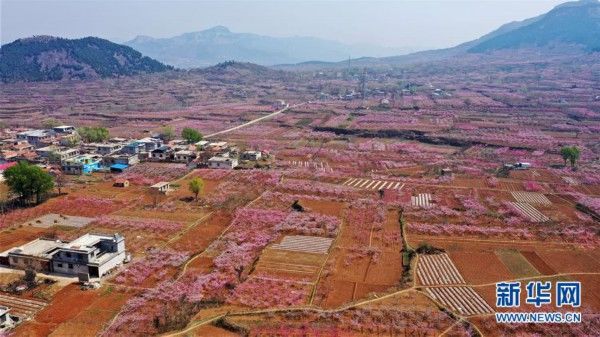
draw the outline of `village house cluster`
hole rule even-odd
[[[165,141],[158,135],[136,139],[130,139],[115,137],[101,143],[85,143],[80,140],[77,130],[74,126],[63,125],[48,129],[22,130],[8,130],[4,132],[5,137],[0,142],[0,171],[19,161],[27,161],[36,164],[57,167],[64,173],[75,175],[87,174],[98,171],[119,173],[143,161],[167,162],[184,163],[190,168],[204,167],[222,169],[233,169],[239,166],[241,162],[255,162],[265,158],[265,154],[260,151],[240,151],[237,146],[223,141],[208,141],[204,140],[191,144],[185,140],[178,139],[169,141]]]

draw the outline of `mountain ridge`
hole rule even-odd
[[[107,40],[95,37],[88,37],[77,39],[67,39],[58,37],[41,35],[17,40],[0,47],[0,81],[4,82],[27,81],[38,81],[78,79],[89,79],[124,76],[165,71],[172,68],[141,54],[130,47],[117,44]]]
[[[400,56],[359,58],[335,62],[309,62],[294,64],[282,64],[274,67],[278,69],[297,70],[295,69],[312,70],[319,68],[346,68],[349,62],[355,67],[401,65],[437,61],[470,54],[483,54],[505,50],[536,49],[542,52],[550,49],[554,53],[562,47],[570,54],[579,48],[582,52],[593,52],[600,51],[600,39],[595,39],[599,45],[591,48],[572,39],[559,40],[552,43],[537,44],[533,43],[526,44],[513,41],[512,45],[508,44],[503,48],[494,48],[494,44],[507,39],[507,37],[529,27],[538,25],[546,19],[548,15],[552,16],[557,13],[563,13],[567,11],[574,11],[591,9],[599,12],[595,19],[582,22],[585,27],[592,26],[592,30],[585,33],[589,36],[600,36],[600,2],[596,0],[581,0],[559,4],[548,12],[528,19],[506,23],[495,30],[474,40],[465,42],[453,47],[421,51]],[[569,26],[565,22],[559,23],[552,21],[551,24],[560,26]],[[552,33],[545,35],[551,37]]]
[[[413,50],[359,45],[349,45],[320,38],[303,36],[277,37],[248,33],[236,33],[223,26],[216,26],[205,30],[181,34],[173,37],[161,38],[154,38],[142,35],[137,36],[125,44],[165,63],[184,68],[205,67],[232,60],[240,62],[247,62],[270,66],[283,63],[297,63],[313,60],[336,61],[347,58],[353,55],[367,55],[370,51],[376,56],[390,55],[407,53]]]

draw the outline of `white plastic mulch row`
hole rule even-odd
[[[517,202],[520,202],[533,204],[552,205],[551,201],[543,194],[536,192],[531,192],[515,191],[511,193],[512,195]]]
[[[286,163],[289,165],[297,167],[310,168],[316,169],[322,171],[332,171],[332,169],[328,164],[328,163],[320,161],[287,161]]]
[[[401,190],[405,185],[399,182],[381,180],[377,180],[354,178],[350,178],[344,182],[343,185],[358,188],[374,190],[391,189],[396,189]]]
[[[542,213],[529,203],[517,202],[511,202],[512,205],[516,208],[523,214],[535,222],[545,222],[551,220],[547,216]]]
[[[329,238],[310,236],[294,235],[292,236],[285,236],[281,242],[272,245],[271,248],[274,249],[302,252],[322,254],[326,254],[331,246],[333,239]]]
[[[448,255],[444,253],[445,254],[425,255],[420,255],[417,268],[417,274],[422,285],[443,285],[466,284],[460,273]]]
[[[11,309],[11,314],[19,316],[30,317],[45,307],[47,303],[40,301],[26,299],[0,294],[0,305],[5,306]]]
[[[445,287],[427,288],[426,290],[429,295],[439,302],[462,315],[476,315],[492,313],[494,312],[484,299],[470,287],[466,286],[451,286],[449,287]]]
[[[415,196],[411,196],[411,204],[412,206],[423,207],[430,207],[431,205],[432,198],[431,194],[427,193],[422,193]]]

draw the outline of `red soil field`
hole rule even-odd
[[[600,263],[591,256],[585,250],[554,250],[542,249],[540,250],[536,250],[537,255],[542,259],[553,269],[559,273],[571,273],[597,271],[600,270]]]
[[[100,295],[101,290],[96,290],[82,291],[77,284],[70,284],[59,291],[54,297],[53,301],[36,315],[35,319],[19,326],[16,331],[18,335],[33,336],[47,336],[49,332],[55,330],[59,325],[72,319],[78,315],[83,310],[92,304]]]
[[[222,212],[216,212],[190,229],[186,231],[184,235],[168,244],[168,246],[179,251],[198,252],[203,250],[217,237],[218,237],[231,221],[231,216]]]
[[[556,271],[549,266],[535,251],[523,251],[519,252],[542,274],[545,275],[552,275],[556,274]]]
[[[514,278],[507,268],[502,263],[493,252],[485,251],[479,251],[449,250],[448,254],[465,280],[469,284],[484,284],[506,280],[510,280]]]

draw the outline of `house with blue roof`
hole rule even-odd
[[[81,175],[82,174],[90,174],[93,172],[100,170],[101,166],[102,156],[96,155],[84,154],[86,155],[81,155],[74,158],[63,161],[62,166],[62,170],[67,174]]]

